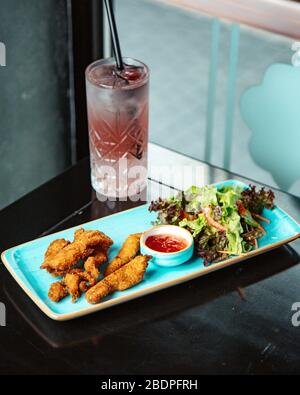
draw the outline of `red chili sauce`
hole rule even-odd
[[[187,241],[182,238],[177,236],[166,234],[160,234],[156,235],[153,235],[148,237],[145,242],[146,246],[152,249],[153,250],[160,252],[168,253],[177,252],[184,249],[188,246]]]

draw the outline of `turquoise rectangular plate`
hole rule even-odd
[[[79,226],[40,238],[12,248],[3,252],[1,256],[3,262],[14,278],[26,293],[39,307],[49,317],[56,320],[68,320],[116,305],[147,294],[178,284],[230,265],[287,243],[300,237],[300,225],[281,209],[276,207],[273,211],[265,210],[263,215],[270,220],[270,224],[264,224],[267,234],[259,239],[259,248],[241,256],[237,256],[209,266],[204,266],[202,259],[195,257],[185,264],[172,268],[165,268],[157,266],[150,262],[143,281],[132,288],[121,292],[115,292],[96,305],[89,305],[83,295],[76,303],[72,303],[70,296],[58,303],[52,302],[47,295],[50,284],[56,280],[45,271],[39,268],[44,258],[44,254],[50,242],[58,238],[73,239],[74,232]],[[114,240],[114,244],[110,251],[109,258],[115,256],[126,238],[130,234],[145,231],[156,218],[156,213],[149,213],[148,204],[129,210],[125,211],[81,225],[86,229],[98,229],[106,233]],[[226,185],[240,185],[247,188],[245,184],[232,180],[216,184],[217,188]]]

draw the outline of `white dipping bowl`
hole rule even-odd
[[[168,267],[172,267],[180,265],[186,262],[193,256],[194,246],[194,241],[192,236],[190,232],[185,229],[178,226],[172,225],[158,225],[144,232],[140,240],[140,250],[143,255],[151,255],[152,257],[151,261],[160,266]],[[148,237],[161,234],[162,234],[173,235],[179,237],[183,239],[187,242],[187,247],[179,251],[173,252],[161,252],[151,249],[145,243]]]

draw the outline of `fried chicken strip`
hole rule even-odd
[[[138,234],[133,234],[128,236],[123,245],[118,253],[118,255],[110,262],[105,271],[105,276],[107,276],[111,274],[129,262],[136,256],[139,251],[140,245],[140,240],[142,233],[136,233]]]
[[[87,291],[86,296],[87,301],[92,304],[98,303],[106,296],[115,291],[122,291],[127,289],[139,283],[143,279],[148,263],[150,256],[145,256],[141,255],[136,257],[126,264],[111,274],[107,276]]]
[[[65,247],[71,243],[69,241],[62,238],[63,239],[57,239],[51,242],[47,249],[45,253],[44,259],[44,263],[43,264],[49,259],[51,259],[60,251]],[[55,277],[62,275],[64,274],[49,268],[48,271],[50,273]]]
[[[111,239],[103,233],[97,230],[89,230],[79,229],[75,234],[74,241],[66,246],[60,250],[54,255],[47,256],[41,266],[42,269],[45,269],[53,275],[56,276],[62,275],[67,272],[74,267],[74,266],[80,259],[84,259],[93,252],[95,247],[103,244],[112,243]]]
[[[47,249],[45,253],[45,259],[48,259],[55,256],[57,253],[69,244],[70,244],[70,242],[62,238],[63,239],[57,239],[51,242]]]

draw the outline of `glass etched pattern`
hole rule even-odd
[[[89,125],[92,185],[98,194],[113,197],[123,197],[137,194],[145,187],[147,172],[148,115],[148,76],[145,82],[137,84],[107,87],[95,85],[87,78],[87,98]]]

